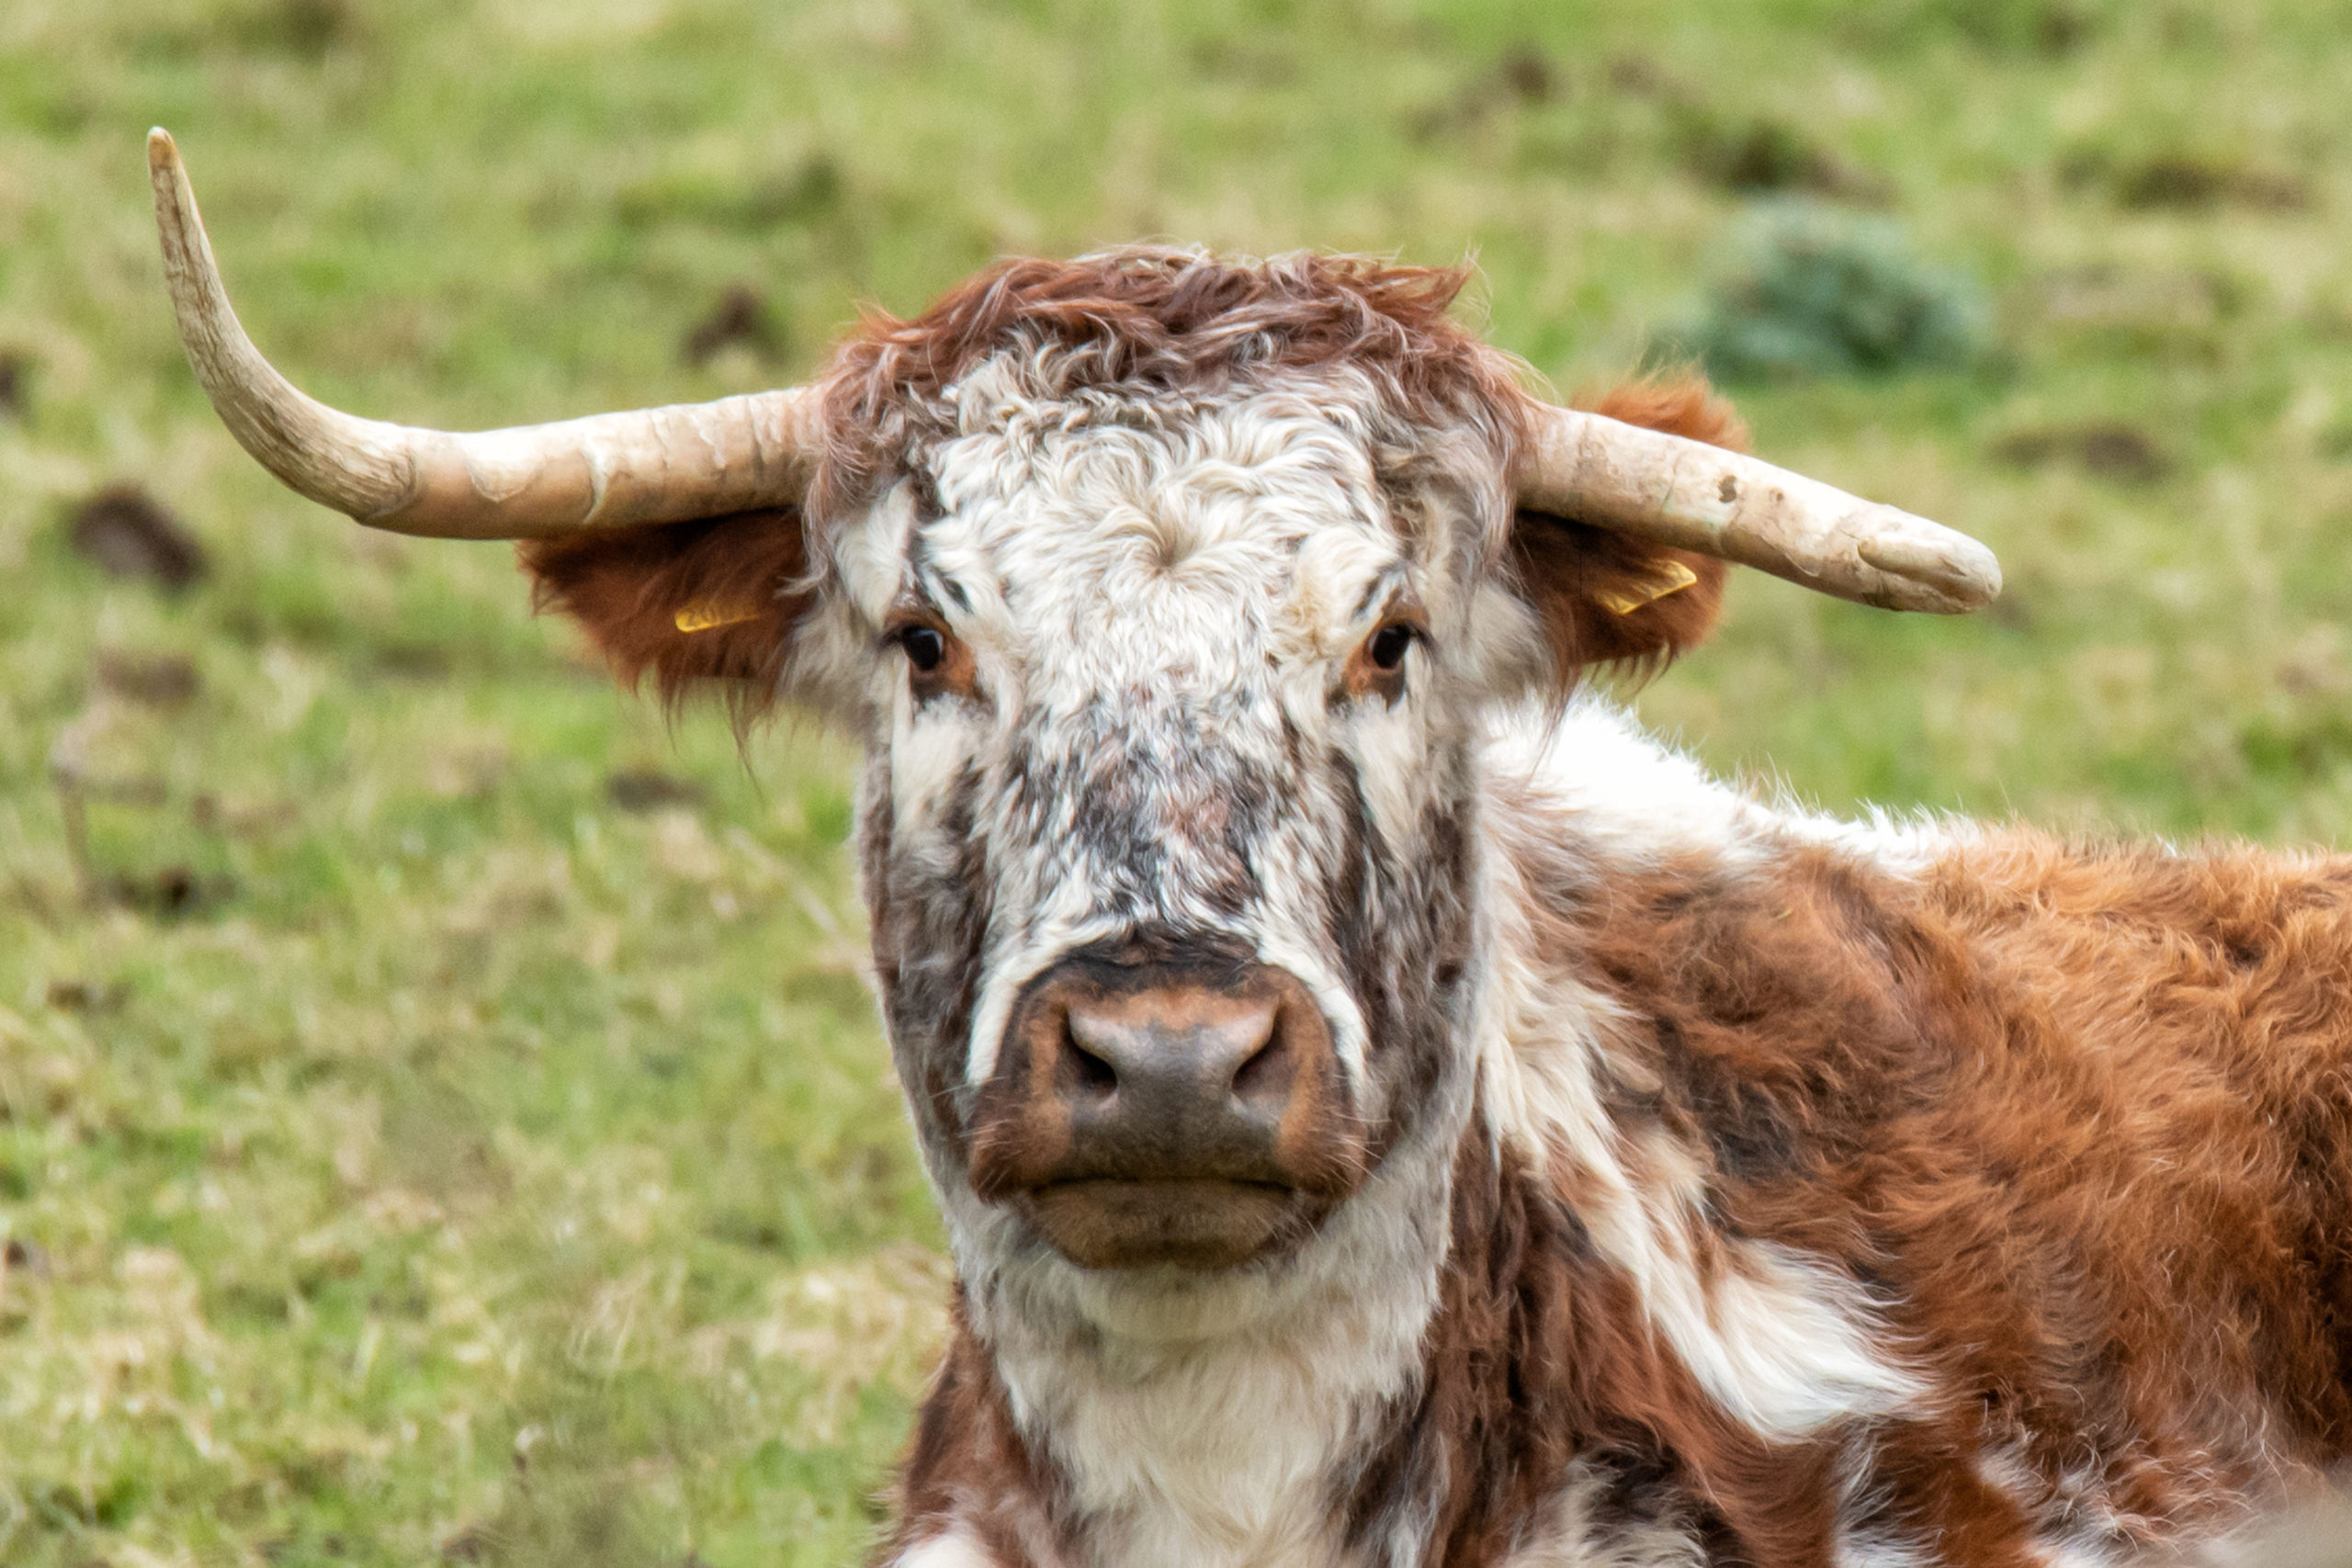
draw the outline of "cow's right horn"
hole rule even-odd
[[[2001,570],[1990,548],[1953,529],[1737,453],[1589,412],[1537,404],[1515,479],[1520,505],[1753,567],[1834,596],[1893,609],[1959,614],[1980,608],[2001,591]]]
[[[176,145],[160,127],[149,134],[149,155],[166,275],[184,346],[217,412],[241,445],[289,487],[369,526],[418,536],[459,538],[539,538],[589,529],[685,520],[785,504],[805,494],[817,447],[820,422],[812,392],[795,389],[473,434],[447,433],[363,419],[329,408],[295,389],[255,349],[230,306]]]

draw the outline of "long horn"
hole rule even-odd
[[[582,530],[684,520],[794,502],[805,493],[818,445],[820,418],[813,394],[796,389],[474,434],[454,434],[357,418],[319,403],[290,385],[255,349],[231,308],[175,141],[160,127],[149,134],[149,157],[166,274],[181,337],[196,374],[228,428],[243,447],[289,487],[368,525],[416,536],[458,538],[539,538]]]
[[[2001,569],[1987,547],[1948,527],[1736,453],[1588,412],[1544,405],[1530,428],[1515,478],[1521,505],[1743,564],[1836,596],[1891,609],[1961,615],[1986,604],[2001,591]]]

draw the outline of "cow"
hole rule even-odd
[[[1634,383],[1580,411],[1553,407],[1450,312],[1464,275],[1306,254],[1252,263],[1161,247],[992,265],[911,320],[870,314],[807,388],[471,435],[378,423],[314,403],[271,369],[235,321],[171,140],[150,141],[167,276],[190,361],[232,434],[291,487],[368,525],[436,537],[514,539],[541,604],[574,617],[625,681],[729,695],[742,722],[788,702],[863,739],[854,838],[886,1033],[956,1264],[951,1337],[911,1438],[878,1561],[900,1568],[2091,1568],[2194,1547],[2318,1484],[2352,1445],[2352,863],[2248,850],[2099,843],[1943,818],[1838,820],[1710,779],[1579,679],[1597,667],[1659,667],[1708,633],[1732,562],[1886,608],[1961,612],[1997,592],[1998,566],[1975,541],[1746,457],[1736,418],[1700,383]]]

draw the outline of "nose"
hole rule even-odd
[[[1264,964],[1138,965],[1071,959],[1034,980],[1015,1005],[995,1070],[975,1106],[970,1170],[978,1195],[1019,1210],[1072,1260],[1101,1268],[1167,1261],[1199,1268],[1231,1266],[1305,1232],[1362,1180],[1365,1145],[1323,1012],[1304,983],[1286,971]]]
[[[1260,986],[1228,993],[1202,987],[1161,986],[1131,991],[1109,991],[1067,979],[1050,986],[1037,1021],[1055,1060],[1054,1081],[1072,1119],[1093,1134],[1123,1140],[1127,1165],[1187,1162],[1185,1149],[1276,1129],[1294,1089],[1303,1044],[1295,1019],[1284,1029],[1283,998]]]

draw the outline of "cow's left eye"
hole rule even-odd
[[[1394,671],[1399,669],[1416,634],[1412,626],[1400,623],[1391,623],[1375,631],[1366,647],[1366,655],[1373,665],[1382,671]]]
[[[946,647],[944,637],[935,628],[918,626],[906,628],[899,636],[900,644],[916,671],[927,673],[937,670],[945,658]]]

